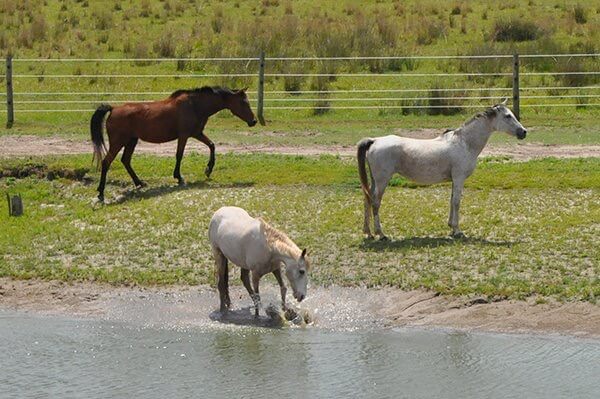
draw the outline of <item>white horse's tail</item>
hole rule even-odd
[[[358,142],[357,147],[357,153],[358,167],[361,185],[364,194],[369,206],[372,202],[371,197],[369,190],[369,185],[366,167],[366,154],[370,147],[374,142],[375,140],[371,138],[365,138]]]

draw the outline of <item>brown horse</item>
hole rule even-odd
[[[215,145],[203,132],[208,119],[212,115],[224,109],[228,109],[235,115],[253,127],[256,123],[256,119],[251,109],[245,90],[231,90],[226,88],[206,86],[198,89],[186,90],[177,90],[164,100],[146,103],[128,103],[115,107],[106,104],[100,105],[92,116],[90,124],[92,141],[94,146],[94,158],[101,168],[101,177],[98,189],[98,199],[103,202],[107,171],[119,151],[124,147],[121,160],[136,186],[141,187],[145,185],[138,177],[131,166],[131,158],[139,139],[157,144],[178,139],[175,168],[173,175],[181,186],[185,182],[180,173],[180,166],[186,144],[189,137],[194,137],[208,146],[210,150],[210,158],[204,173],[209,178],[215,163]],[[107,152],[104,142],[102,131],[102,122],[107,112],[111,112],[106,121],[106,128],[109,140],[109,147]]]

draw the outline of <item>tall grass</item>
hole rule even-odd
[[[518,42],[534,40],[540,37],[543,32],[534,22],[512,17],[514,18],[496,21],[491,34],[491,38],[495,41],[500,42],[507,42],[511,41]]]

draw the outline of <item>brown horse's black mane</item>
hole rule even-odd
[[[216,86],[203,86],[203,87],[192,89],[183,89],[177,90],[170,95],[170,98],[175,98],[183,94],[193,95],[197,95],[207,93],[221,95],[221,96],[235,94],[232,90],[226,87]]]

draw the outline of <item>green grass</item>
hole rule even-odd
[[[439,116],[395,115],[378,116],[373,113],[355,114],[348,121],[348,115],[332,114],[323,117],[287,118],[278,119],[267,114],[267,125],[248,128],[244,122],[230,116],[226,111],[209,120],[205,132],[217,145],[221,144],[240,145],[283,146],[353,146],[361,139],[368,136],[375,137],[391,134],[403,134],[406,130],[433,129],[442,132],[448,128],[456,128],[469,119],[471,115]],[[515,145],[531,143],[539,143],[547,145],[600,145],[600,131],[597,124],[598,114],[589,110],[564,110],[562,114],[550,116],[525,112],[520,120],[529,132],[525,142],[519,142],[506,134],[496,133],[490,139],[490,145]],[[89,140],[89,123],[90,114],[55,114],[33,117],[16,124],[12,129],[5,129],[4,115],[0,115],[0,136],[19,135],[33,135],[43,137],[61,137],[70,139]]]
[[[318,6],[309,0],[237,1],[174,0],[152,1],[47,0],[41,3],[30,1],[17,2],[0,0],[0,55],[14,54],[14,74],[42,75],[34,78],[21,77],[13,79],[15,92],[88,93],[79,95],[45,96],[15,95],[16,119],[15,130],[22,134],[80,134],[87,131],[88,113],[23,113],[24,109],[91,109],[100,102],[118,104],[124,101],[161,99],[166,95],[90,95],[95,92],[171,92],[177,89],[218,84],[256,89],[258,77],[94,78],[51,78],[53,74],[81,75],[96,74],[151,74],[257,73],[257,62],[188,62],[183,65],[176,62],[84,62],[74,63],[17,61],[25,58],[256,57],[262,48],[270,56],[376,56],[513,54],[598,53],[600,14],[597,5],[549,0],[522,1],[508,0],[495,8],[484,2],[420,0],[394,1],[323,0]],[[312,108],[320,101],[298,101],[315,98],[315,93],[299,96],[266,94],[266,107],[282,105],[307,106],[308,110],[265,110],[272,129],[288,132],[314,131],[327,134],[326,142],[347,142],[345,135],[351,131],[425,127],[455,127],[480,109],[466,109],[454,117],[433,117],[425,109],[415,116],[412,109],[332,110],[316,117]],[[380,76],[376,77],[288,78],[267,76],[265,90],[286,90],[423,89],[421,93],[402,93],[408,100],[348,102],[331,101],[331,105],[431,105],[428,101],[411,98],[430,96],[432,87],[452,96],[512,97],[511,91],[446,92],[442,89],[512,87],[510,77],[459,77],[453,78]],[[521,99],[523,122],[529,126],[568,130],[556,139],[540,139],[549,144],[598,142],[597,120],[600,110],[597,99],[583,97],[567,98],[563,96],[597,94],[596,90],[523,90],[522,95],[553,95],[553,99]],[[414,73],[510,72],[512,59],[487,60],[331,61],[267,62],[266,73]],[[521,59],[521,86],[598,86],[600,78],[594,75],[524,76],[523,72],[598,71],[598,58]],[[511,21],[519,21],[535,30],[536,40],[499,42],[492,39],[499,23],[511,28]],[[594,103],[591,107],[528,108],[524,106],[545,102],[572,103]],[[497,101],[493,98],[482,100],[450,100],[446,102],[486,107]],[[395,97],[397,93],[335,94],[336,99],[352,97]],[[92,102],[77,104],[24,104],[35,101],[63,100]],[[348,125],[341,135],[329,134],[338,124]],[[5,125],[4,104],[0,102],[0,125]],[[282,98],[296,100],[290,103],[276,102]],[[232,133],[231,141],[245,139]],[[583,139],[572,139],[572,134],[580,134]]]
[[[306,157],[263,155],[220,156],[211,182],[201,176],[207,158],[198,155],[184,158],[183,171],[190,184],[184,188],[176,187],[171,175],[174,160],[147,156],[134,158],[134,168],[150,185],[141,191],[134,191],[123,167],[116,163],[108,176],[107,205],[93,204],[98,174],[90,172],[91,180],[76,181],[60,178],[51,181],[34,177],[0,179],[1,193],[21,193],[25,204],[25,216],[8,218],[5,203],[0,207],[0,275],[21,278],[84,280],[149,285],[178,283],[182,284],[213,283],[212,259],[206,235],[208,221],[215,210],[224,205],[240,205],[254,215],[260,215],[288,233],[300,246],[309,248],[314,267],[310,279],[316,285],[387,286],[409,289],[421,287],[450,295],[479,294],[494,298],[522,298],[531,296],[595,302],[600,294],[600,250],[597,244],[600,227],[600,158],[564,160],[548,159],[517,163],[494,158],[484,160],[467,183],[461,209],[461,225],[469,239],[451,240],[446,222],[448,214],[449,185],[418,187],[399,179],[387,190],[382,209],[382,223],[392,242],[364,241],[362,234],[362,200],[353,160],[330,156]],[[31,163],[44,164],[53,171],[90,167],[90,156],[70,156],[27,159],[0,159],[0,171]]]

